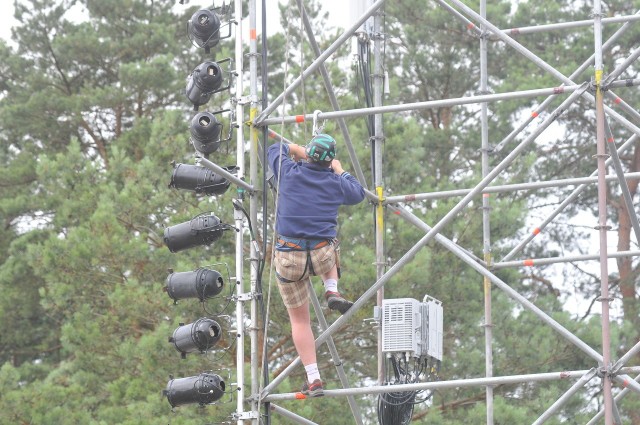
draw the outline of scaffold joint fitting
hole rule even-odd
[[[248,412],[239,412],[241,413],[236,412],[232,414],[233,419],[236,420],[242,420],[259,419],[259,416],[258,412],[252,411]]]
[[[250,293],[246,293],[232,296],[231,299],[234,301],[239,301],[243,302],[250,301],[253,299],[257,299],[258,298],[258,294],[253,292],[248,292]]]

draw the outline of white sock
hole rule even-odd
[[[317,366],[317,362],[309,365],[305,366],[305,368],[307,375],[307,379],[309,383],[313,383],[316,379],[320,379],[320,374]]]
[[[326,291],[338,292],[338,281],[335,279],[328,279],[324,281],[325,292]]]

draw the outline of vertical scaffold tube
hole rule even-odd
[[[600,237],[600,263],[601,295],[602,347],[603,367],[605,371],[602,378],[605,416],[605,425],[613,425],[613,404],[611,382],[611,376],[607,373],[611,363],[610,342],[608,271],[607,244],[607,229],[606,168],[605,132],[604,99],[601,84],[603,80],[603,75],[601,9],[601,0],[594,0],[595,85],[596,91],[595,101],[596,109],[596,151],[598,174],[598,226]]]
[[[237,408],[237,414],[241,416],[244,412],[245,389],[244,366],[244,321],[243,280],[243,216],[241,211],[234,209],[234,216],[236,229],[235,272],[237,301],[236,306],[236,354]],[[236,124],[241,122],[243,118],[243,107],[240,99],[243,93],[243,84],[242,80],[243,70],[242,37],[242,0],[235,0],[234,7],[234,16],[236,28],[235,41],[235,71],[236,75],[235,88],[235,117],[236,123],[229,123],[236,126],[236,161],[238,168],[237,178],[243,179],[245,171],[244,158],[243,127]],[[244,189],[238,187],[237,198],[240,203],[244,197]],[[246,421],[239,419],[238,424],[243,425]]]
[[[493,377],[492,332],[492,306],[491,283],[490,278],[483,276],[484,302],[485,358],[485,376],[489,378]],[[490,196],[487,192],[482,195],[483,227],[483,254],[487,267],[491,267],[492,262],[491,251],[490,226]],[[488,103],[481,103],[481,130],[482,174],[484,178],[489,172],[489,149],[488,126]],[[487,51],[487,41],[488,33],[482,23],[480,29],[480,94],[488,94]],[[493,387],[489,385],[486,388],[486,425],[494,425],[493,408]],[[486,19],[486,0],[480,0],[480,15]]]
[[[376,266],[376,278],[379,279],[384,275],[385,271],[384,238],[384,210],[383,206],[384,198],[382,159],[382,145],[384,140],[384,136],[382,118],[382,114],[374,114],[374,141],[373,145],[374,153],[374,184],[378,198],[375,214]],[[382,67],[381,44],[383,41],[383,36],[381,30],[381,11],[379,10],[374,14],[373,23],[374,59],[373,91],[374,97],[373,102],[375,107],[382,106],[383,71]],[[383,383],[385,379],[384,372],[384,361],[382,353],[382,327],[378,326],[378,380],[379,384]],[[384,286],[377,291],[377,304],[381,309],[384,298]]]
[[[258,286],[260,259],[260,254],[258,250],[257,240],[250,246],[250,289],[252,293],[250,317],[251,321],[250,338],[251,346],[250,350],[251,360],[251,390],[252,400],[251,411],[257,414],[252,421],[252,425],[258,425],[258,419],[260,408],[257,398],[260,389],[259,368],[259,345],[258,336],[260,319],[258,313]],[[258,137],[257,130],[253,125],[253,121],[257,115],[258,107],[257,74],[257,17],[256,0],[249,0],[249,60],[250,82],[250,143],[249,176],[251,185],[258,188]],[[257,225],[258,205],[257,192],[251,192],[250,197],[250,225],[254,226],[253,238],[257,238]]]

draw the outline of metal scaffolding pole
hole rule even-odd
[[[502,32],[512,36],[530,34],[554,30],[572,29],[572,28],[592,26],[593,24],[593,20],[581,20],[581,21],[547,24],[517,28],[513,28],[501,30]],[[637,14],[633,15],[627,15],[615,17],[602,18],[602,24],[608,24],[623,23],[634,22],[640,20],[640,15]]]
[[[260,254],[257,243],[254,238],[250,245],[250,293],[251,297],[250,308],[250,345],[251,389],[251,411],[256,414],[252,421],[252,425],[258,425],[260,408],[257,396],[260,390],[260,381],[259,370],[260,358],[259,354],[260,350],[259,342],[260,320],[258,312],[258,304],[260,297],[258,285],[260,262]],[[258,57],[257,40],[257,9],[256,0],[249,0],[249,60],[250,82],[250,121],[251,123],[257,114],[259,105],[257,82],[257,61]],[[250,131],[250,142],[249,161],[250,165],[249,180],[252,186],[258,187],[258,130],[252,125]],[[256,192],[251,192],[249,202],[249,226],[258,226],[258,198]],[[253,237],[257,237],[257,230]]]
[[[272,403],[269,408],[274,412],[280,414],[280,415],[293,421],[305,425],[318,425],[317,423],[310,421],[305,418],[290,411]]]
[[[491,281],[485,276],[483,280],[484,302],[485,359],[485,374],[487,378],[493,377],[493,360],[492,341],[493,337],[492,308]],[[490,194],[482,193],[482,219],[484,261],[488,268],[492,265],[491,248]],[[488,103],[481,103],[481,158],[482,176],[486,177],[490,170],[488,120]],[[484,25],[480,25],[480,94],[488,94],[487,47],[487,33]],[[486,425],[493,425],[494,421],[493,394],[493,387],[488,385],[485,389],[486,411]],[[480,0],[480,14],[486,18],[486,0]]]
[[[250,184],[241,179],[240,172],[237,176],[230,173],[226,170],[214,163],[203,157],[198,157],[197,162],[210,169],[217,174],[221,176],[243,189],[249,192],[254,192],[254,187]]]
[[[602,409],[585,425],[594,425],[599,422],[599,420],[603,417],[604,413],[604,409]],[[614,402],[616,403],[622,400],[631,390],[629,388],[625,388],[617,394],[614,398]],[[638,375],[635,379],[636,382],[640,382],[640,375]]]
[[[574,371],[566,371],[535,374],[516,375],[486,378],[476,378],[429,382],[408,384],[386,385],[347,389],[327,390],[324,391],[325,396],[332,397],[336,397],[348,395],[358,395],[381,394],[391,392],[402,392],[426,390],[439,390],[455,388],[469,388],[493,385],[491,386],[536,382],[543,382],[573,379],[578,379],[592,371],[590,370],[578,370]],[[269,394],[265,399],[270,402],[296,399],[296,393]],[[624,373],[633,373],[640,371],[640,367],[624,368]]]
[[[343,388],[349,388],[349,383],[342,362],[332,337],[329,337],[326,342],[329,349],[332,360],[335,366],[341,384]],[[320,325],[321,330],[324,331],[328,328],[328,324],[322,310],[321,306],[310,280],[309,281],[310,300],[314,308],[314,311]],[[361,411],[353,396],[350,395],[346,397],[357,425],[362,425],[363,423]]]
[[[619,369],[624,366],[625,363],[627,362],[637,354],[640,353],[640,341],[633,347],[615,363],[612,367],[612,371],[615,373]]]
[[[361,168],[355,151],[351,142],[351,138],[348,128],[344,119],[340,118],[337,121],[342,133],[351,162],[354,166],[356,175],[361,184],[365,187],[365,178]],[[312,49],[317,57],[321,57],[321,51],[316,41],[311,24],[303,4],[301,0],[297,0],[298,6],[301,11],[305,30]],[[323,62],[319,68],[328,97],[334,111],[340,111],[340,107],[328,73]]]
[[[525,266],[527,267],[540,266],[558,263],[583,261],[598,260],[600,259],[600,254],[595,254],[591,255],[581,255],[557,257],[544,258],[528,259],[494,263],[491,268],[495,270],[511,267],[521,267]],[[637,251],[624,251],[613,253],[608,253],[606,258],[618,258],[632,256],[640,256],[640,251],[636,250]]]
[[[244,405],[246,392],[245,387],[244,361],[245,333],[244,320],[245,320],[243,270],[244,257],[243,246],[244,227],[243,222],[244,217],[240,209],[234,208],[234,216],[236,231],[235,258],[236,310],[236,328],[234,333],[236,337],[236,373],[237,393],[236,414],[238,418],[238,424],[243,425],[247,416]],[[236,29],[235,40],[235,71],[238,76],[243,76],[242,9],[242,0],[234,0],[234,12]],[[245,175],[244,152],[244,144],[243,125],[238,125],[236,131],[236,163],[238,167],[237,178],[241,181]],[[242,104],[239,100],[243,92],[243,78],[236,78],[235,97],[236,113],[236,120],[242,120],[244,109]],[[236,196],[237,201],[241,204],[244,197],[244,192],[240,184]]]
[[[600,259],[601,301],[602,313],[601,317],[602,331],[602,351],[603,355],[602,366],[605,370],[602,380],[606,425],[613,425],[613,415],[611,377],[608,372],[611,360],[609,310],[609,295],[607,249],[607,215],[606,194],[607,190],[605,178],[607,172],[605,163],[606,159],[605,134],[604,98],[601,85],[603,74],[602,49],[601,6],[600,0],[594,0],[594,32],[595,56],[596,120],[596,154],[598,170],[598,228],[600,235]]]
[[[607,149],[609,153],[611,161],[613,164],[623,197],[628,215],[636,236],[636,240],[640,242],[640,225],[633,203],[632,197],[628,186],[624,177],[624,173],[621,162],[616,149],[612,132],[606,119],[604,121],[604,129],[606,140]]]
[[[373,115],[381,113],[387,113],[440,108],[505,100],[570,93],[581,88],[582,84],[539,89],[519,91],[499,94],[494,94],[430,101],[409,103],[367,108],[363,108],[330,112],[323,112],[318,115],[318,119],[326,120],[340,118],[349,118]],[[313,118],[313,114],[306,114],[264,119],[255,125],[269,125],[283,123],[287,124],[300,123]],[[640,79],[638,79],[638,84],[640,84]]]
[[[266,125],[263,121],[282,103],[284,99],[300,85],[304,79],[308,77],[312,73],[328,58],[349,39],[358,28],[383,5],[385,0],[378,0],[360,17],[354,25],[348,29],[337,39],[306,69],[302,73],[292,84],[288,87],[266,108],[262,112],[255,120],[255,125]],[[277,123],[282,123],[282,120],[278,120]]]
[[[384,247],[384,211],[383,162],[382,156],[384,137],[382,114],[374,114],[374,135],[372,139],[374,184],[377,197],[377,202],[375,206],[375,219],[374,223],[375,235],[376,279],[380,279],[384,274],[386,265]],[[381,30],[381,14],[379,10],[374,16],[373,31],[372,36],[374,47],[373,96],[373,107],[382,107],[382,92],[384,76],[382,66],[382,52],[381,45],[384,36]],[[382,328],[380,325],[377,329],[378,377],[378,384],[382,385],[385,380],[384,356],[382,350]],[[378,288],[376,303],[378,307],[382,308],[384,297],[384,286]]]
[[[597,182],[597,176],[592,177],[587,177],[550,180],[542,182],[536,182],[515,184],[503,185],[489,186],[482,191],[482,194],[500,193],[524,190],[530,190],[553,187],[559,187],[571,185],[590,184]],[[415,194],[391,196],[385,197],[385,204],[400,203],[406,203],[426,200],[443,199],[453,197],[464,196],[473,189],[459,189],[454,190]],[[633,173],[624,173],[624,180],[635,180],[640,179],[640,171]],[[607,182],[615,181],[619,181],[618,176],[606,176]]]
[[[581,389],[597,374],[597,368],[592,368],[589,372],[582,376],[575,384],[571,386],[569,390],[564,394],[537,419],[532,425],[540,425],[547,421],[546,420],[550,418],[576,393]]]
[[[640,57],[640,48],[637,48],[626,60],[615,68],[606,78],[602,85],[605,88],[607,88],[609,84],[615,80],[634,62]]]
[[[422,102],[408,103],[376,107],[345,110],[333,112],[323,112],[317,115],[317,119],[326,120],[341,118],[350,118],[366,116],[381,113],[389,113],[431,109],[481,103],[532,97],[556,95],[570,93],[581,88],[582,83],[548,88],[519,91],[497,94],[492,94]],[[258,126],[281,124],[301,123],[314,118],[314,113],[304,115],[295,115],[273,118],[267,118],[255,124]],[[633,86],[640,85],[640,79],[631,79],[633,80],[616,81],[611,84],[610,88]],[[613,113],[627,124],[629,128],[634,129],[636,133],[640,135],[640,129],[634,126],[615,112]],[[537,117],[540,111],[533,115]]]

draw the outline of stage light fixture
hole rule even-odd
[[[205,167],[187,164],[174,164],[174,168],[169,186],[172,188],[187,190],[212,196],[224,194],[230,186],[230,182],[228,180]],[[231,173],[237,170],[237,167],[234,166],[230,167],[221,167]]]
[[[173,408],[183,405],[196,403],[200,405],[210,404],[220,399],[224,393],[225,389],[225,383],[219,375],[210,373],[201,373],[200,375],[183,378],[171,379],[163,393],[172,407]]]
[[[223,78],[223,73],[219,64],[212,61],[206,61],[197,66],[187,78],[187,83],[185,92],[187,97],[193,105],[196,112],[199,106],[206,104],[210,99],[211,95],[217,91],[222,86]]]
[[[195,217],[189,221],[176,225],[165,228],[164,233],[164,241],[171,252],[176,252],[193,247],[205,245],[209,245],[220,238],[224,230],[229,230],[234,228],[230,225],[224,224],[212,213],[205,213]]]
[[[199,268],[193,271],[183,272],[173,272],[171,269],[166,281],[166,285],[164,289],[170,297],[175,303],[179,300],[196,298],[201,301],[217,296],[223,290],[224,282],[222,276],[218,271],[205,268]]]
[[[220,30],[221,22],[219,17],[214,11],[206,9],[201,9],[194,13],[188,23],[188,27],[189,39],[199,47],[204,48],[206,53],[210,53],[210,48],[214,47],[219,43],[220,37]]]
[[[221,143],[220,134],[222,129],[222,125],[212,113],[208,112],[202,112],[195,115],[192,120],[190,126],[190,140],[195,149],[202,154],[207,155],[216,151],[217,151]]]
[[[186,325],[181,323],[179,327],[174,330],[172,337],[169,338],[169,342],[174,344],[176,350],[180,352],[183,359],[188,353],[199,352],[204,352],[214,347],[221,337],[221,326],[214,320],[207,318],[201,318],[194,322]]]

